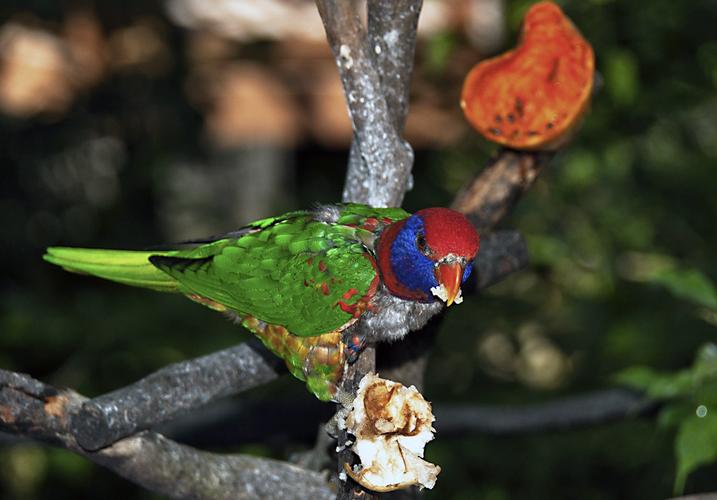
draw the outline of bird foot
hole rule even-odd
[[[341,405],[345,409],[350,409],[353,405],[355,395],[345,390],[338,386],[333,397],[333,400]]]
[[[336,439],[340,432],[346,428],[345,420],[348,414],[353,407],[353,403],[355,399],[355,395],[339,387],[337,387],[332,399],[334,401],[340,405],[332,418],[327,423],[325,427],[328,434]]]
[[[345,421],[351,409],[351,406],[341,406],[331,418],[325,425],[325,430],[329,436],[337,440],[342,431],[346,429],[346,425]]]

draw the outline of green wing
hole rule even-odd
[[[313,212],[293,212],[284,216],[255,222],[249,226],[253,230],[235,239],[222,240],[190,250],[180,251],[149,258],[152,263],[177,281],[184,293],[195,294],[219,303],[241,314],[248,314],[268,323],[283,326],[297,336],[314,336],[340,328],[354,317],[352,309],[361,299],[373,293],[378,282],[378,274],[373,256],[366,247],[366,242],[372,240],[374,232],[363,229],[407,217],[407,213],[399,209],[374,209],[360,205],[342,205],[338,224],[316,220]]]

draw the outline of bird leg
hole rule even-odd
[[[345,345],[344,353],[345,355],[345,359],[349,364],[353,364],[358,358],[360,354],[366,346],[367,342],[365,336],[354,333],[343,334],[345,335],[343,341]]]

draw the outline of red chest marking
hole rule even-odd
[[[373,232],[376,228],[378,224],[378,219],[374,217],[370,217],[366,219],[365,219],[362,225],[361,224],[361,229],[362,229]]]
[[[359,298],[356,302],[352,304],[340,300],[336,303],[344,312],[351,314],[354,318],[358,318],[364,311],[371,308],[370,301],[378,289],[379,281],[379,276],[376,261],[370,255],[366,254],[364,256],[370,261],[376,273],[370,284],[366,294]],[[354,288],[351,288],[342,295],[342,299],[349,300],[360,292]]]

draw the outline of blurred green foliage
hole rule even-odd
[[[699,466],[713,462],[717,457],[717,419],[713,410],[717,404],[717,344],[707,344],[700,349],[695,361],[691,367],[671,374],[660,374],[647,367],[632,367],[619,374],[618,381],[644,391],[652,398],[664,402],[658,421],[662,427],[678,427],[675,442],[675,452],[677,460],[677,471],[675,481],[675,493],[679,494],[683,492],[687,476]]]
[[[701,347],[691,367],[668,374],[663,374],[644,366],[633,366],[618,374],[617,381],[644,391],[650,398],[663,402],[658,421],[663,428],[677,427],[678,431],[675,440],[675,452],[677,463],[674,493],[679,494],[683,492],[688,475],[700,466],[714,462],[717,457],[717,419],[713,411],[717,403],[717,345],[710,343]],[[698,270],[687,268],[678,268],[673,260],[663,256],[641,256],[632,265],[630,271],[636,279],[664,287],[677,298],[684,299],[698,306],[703,319],[714,324],[717,313],[717,291],[713,283]]]
[[[713,1],[574,0],[560,3],[594,47],[603,84],[575,141],[557,157],[504,225],[522,230],[533,258],[528,269],[449,312],[428,367],[427,398],[440,401],[522,405],[612,385],[618,372],[666,402],[657,422],[641,419],[564,432],[517,436],[471,435],[459,440],[438,439],[427,447],[428,458],[444,469],[431,497],[483,499],[630,499],[670,497],[675,485],[686,492],[717,491],[715,464],[716,438],[713,383],[694,386],[701,361],[692,362],[699,347],[715,341],[715,311],[717,182],[717,4]],[[167,22],[160,4],[133,2],[94,4],[107,28],[121,25],[134,17],[150,15],[165,21],[175,55],[173,68],[159,77],[118,75],[79,101],[62,120],[0,119],[3,180],[0,184],[0,209],[4,215],[0,252],[4,265],[0,297],[0,368],[23,371],[55,385],[72,387],[91,397],[125,385],[168,363],[227,347],[247,337],[221,316],[177,297],[126,288],[51,269],[39,259],[44,246],[56,244],[138,248],[172,239],[162,208],[177,160],[211,164],[212,155],[202,137],[202,118],[183,93],[186,77],[185,32]],[[0,444],[0,499],[156,498],[70,453],[30,444]],[[467,129],[463,140],[448,150],[417,152],[414,190],[407,195],[407,209],[448,203],[458,187],[480,169],[495,148]],[[309,144],[287,154],[294,186],[266,202],[266,216],[289,207],[339,199],[346,153]],[[450,78],[451,57],[468,43],[456,35],[442,34],[419,49],[418,66],[457,107],[461,81]],[[40,1],[2,3],[2,20],[29,11],[48,22],[60,18],[69,3]],[[233,448],[280,457],[311,442],[289,443],[258,435],[255,443],[238,444]],[[246,220],[223,209],[209,192],[206,224],[217,231],[232,229]],[[301,384],[288,379],[245,396],[250,398],[287,397],[309,402]],[[93,140],[110,136],[114,141],[101,143],[113,158],[103,170],[82,157]],[[530,0],[507,3],[507,23],[513,37]]]

